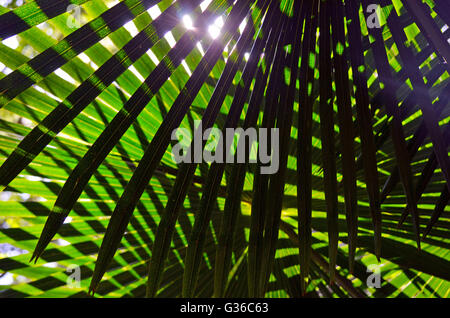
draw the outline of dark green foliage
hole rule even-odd
[[[236,0],[177,0],[69,1],[39,0],[0,10],[0,270],[0,277],[12,277],[12,282],[0,285],[0,297],[333,297],[448,297],[450,163],[448,153],[450,137],[449,42],[450,7],[445,0]],[[176,142],[171,135],[178,127],[204,138],[199,149],[206,149],[213,143],[209,129],[279,128],[280,140],[268,139],[269,146],[279,144],[279,168],[273,175],[264,174],[261,160],[249,162],[252,153],[245,153],[246,163],[175,162],[171,151]],[[372,266],[381,266],[382,284],[378,289],[366,285]],[[80,286],[67,285],[68,269],[79,268]],[[74,27],[68,4],[79,5],[81,24]],[[224,139],[218,141],[227,156],[238,159]],[[240,137],[235,144],[243,146],[249,139]],[[196,143],[187,142],[192,151]],[[202,128],[194,126],[201,119]]]

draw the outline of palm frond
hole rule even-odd
[[[2,1],[0,14],[0,297],[436,297],[447,297],[450,285],[449,230],[450,163],[449,159],[450,77],[450,6],[446,0],[268,0],[70,0]],[[266,163],[254,153],[275,150],[277,170],[266,175]],[[190,156],[180,163],[174,157],[177,130]],[[259,131],[255,145],[245,133],[231,141],[225,135],[233,129]],[[215,145],[223,160],[208,162],[196,156]],[[371,286],[367,280],[374,266],[381,271],[381,286]],[[261,130],[277,128],[279,139]],[[241,163],[238,149],[246,149]]]

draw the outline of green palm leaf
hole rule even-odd
[[[450,284],[449,219],[450,162],[448,152],[450,108],[449,102],[450,6],[445,0],[312,1],[300,0],[151,0],[35,1],[3,1],[0,13],[0,297],[447,297]],[[251,137],[243,135],[231,143],[224,137],[230,129],[278,128],[279,139],[260,140],[241,157],[237,150],[247,147]],[[179,163],[172,152],[178,144],[172,135],[179,127],[192,161]],[[223,148],[223,162],[200,161],[194,150],[209,150],[213,144]],[[256,152],[278,148],[275,173],[265,174],[265,164]],[[381,272],[381,286],[371,285],[369,279],[375,267]],[[187,135],[201,138],[199,145]],[[220,129],[220,139],[210,129]]]

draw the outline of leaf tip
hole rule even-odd
[[[31,263],[35,262],[33,263],[36,264],[41,254],[42,253],[38,253],[37,251],[34,251],[29,261]]]
[[[29,263],[32,263],[34,258],[35,258],[34,252],[33,254],[29,260]]]
[[[88,290],[88,295],[92,297],[94,297],[97,287],[97,283],[95,283],[91,281],[91,283]]]

